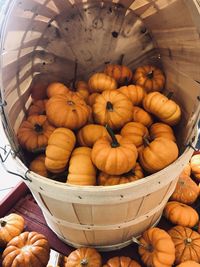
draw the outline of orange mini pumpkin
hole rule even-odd
[[[76,267],[80,266],[89,267],[101,267],[102,265],[102,260],[101,256],[96,249],[92,248],[82,247],[71,252],[68,257],[66,262],[65,267]]]
[[[190,163],[191,171],[195,178],[199,181],[200,181],[200,154],[195,154],[197,155],[193,155],[190,161]]]
[[[164,95],[158,92],[153,92],[148,94],[147,95],[143,101],[143,106],[145,110],[154,115],[160,120],[163,122],[172,126],[177,125],[181,118],[181,110],[179,105],[174,101],[170,99]]]
[[[47,177],[48,177],[48,173],[47,169],[45,165],[45,155],[41,155],[37,156],[33,161],[31,161],[29,168],[32,171],[42,176]]]
[[[74,149],[71,155],[69,163],[68,174],[66,183],[70,184],[79,185],[81,186],[88,185],[96,185],[96,169],[92,162],[91,157],[91,148],[85,147],[79,147]]]
[[[152,124],[149,130],[151,139],[154,139],[159,137],[163,137],[171,140],[175,142],[176,142],[176,137],[175,137],[173,129],[168,125],[164,123],[155,123],[153,124]]]
[[[51,123],[57,127],[65,127],[71,129],[78,129],[87,123],[89,116],[89,109],[84,100],[76,94],[72,92],[68,92],[67,94],[63,95],[56,95],[52,97],[47,101],[46,108],[46,112],[48,119]]]
[[[89,89],[91,93],[97,92],[95,93],[100,93],[107,90],[112,90],[117,88],[117,83],[115,79],[104,73],[94,73],[90,78],[88,82]]]
[[[146,147],[140,152],[139,157],[139,161],[144,170],[145,170],[150,173],[154,173],[166,167],[176,160],[178,157],[179,152],[178,147],[174,141],[162,137],[158,137],[153,140],[153,141],[149,143],[145,138],[145,145]]]
[[[76,142],[76,138],[74,134],[70,129],[64,128],[57,128],[52,134],[49,139],[48,141],[48,145],[45,152],[46,153],[45,164],[46,167],[50,172],[55,173],[59,173],[64,171]]]
[[[136,85],[127,85],[129,86],[124,86],[117,89],[120,92],[127,96],[131,101],[133,105],[138,106],[136,105],[141,105],[143,100],[146,95],[146,93],[144,89],[140,86]]]
[[[141,265],[137,262],[136,261],[131,259],[130,257],[121,256],[118,256],[114,257],[108,260],[106,264],[102,266],[105,267],[141,267]]]
[[[64,94],[64,95],[68,93],[69,92],[69,88],[62,83],[58,82],[54,82],[50,84],[49,84],[47,88],[47,94],[48,98],[50,98],[56,95]]]
[[[144,177],[144,174],[142,169],[139,163],[137,161],[136,164],[134,168],[130,171],[127,173],[120,175],[110,175],[103,172],[100,172],[100,173],[97,179],[98,181],[98,185],[106,186],[110,186],[115,185],[127,183],[131,182],[136,181]]]
[[[89,96],[89,89],[88,84],[84,81],[77,81],[75,85],[76,89],[76,91],[79,95],[80,96],[81,96],[86,102]]]
[[[139,240],[139,247],[138,251],[140,255],[142,260],[147,267],[170,267],[173,265],[175,258],[175,247],[171,237],[170,236],[167,232],[159,228],[155,227],[147,230],[143,233],[141,238]]]
[[[164,209],[164,215],[168,220],[174,224],[177,224],[183,226],[190,227],[194,227],[197,223],[199,220],[199,216],[195,209],[185,204],[175,201],[169,201],[166,205]]]
[[[105,91],[100,95],[97,97],[95,102],[93,106],[93,115],[95,122],[99,124],[104,125],[108,124],[112,129],[118,129],[122,127],[123,125],[132,120],[132,104],[130,100],[123,94],[119,92],[116,90],[112,90],[110,91]]]
[[[168,232],[171,237],[173,241],[175,246],[176,256],[175,263],[178,264],[185,261],[190,260],[196,261],[196,262],[200,263],[200,234],[187,227],[182,227],[184,226],[177,225],[169,230]]]
[[[197,199],[199,195],[199,186],[187,175],[183,173],[179,176],[179,177],[175,190],[171,196],[171,200],[178,201],[182,203],[187,204],[189,205],[194,203]]]
[[[162,71],[158,68],[154,66],[150,65],[146,65],[137,68],[133,76],[133,80],[136,84],[144,87],[147,92],[157,91],[161,91],[163,89],[165,82],[165,77]]]
[[[93,147],[94,143],[100,138],[104,136],[108,136],[108,134],[106,129],[104,126],[95,124],[88,124],[79,130],[77,134],[77,140],[79,145],[82,146]]]
[[[20,145],[27,150],[33,152],[38,150],[43,149],[47,146],[48,140],[50,136],[55,129],[55,127],[50,124],[46,116],[44,115],[32,115],[27,118],[27,120],[23,121],[20,126],[18,130],[17,135]]]
[[[146,138],[148,138],[149,134],[148,129],[142,124],[138,122],[130,122],[126,124],[125,124],[121,130],[120,134],[124,137],[125,137],[131,140],[133,144],[137,147],[138,152],[142,150],[144,147],[143,139]]]
[[[9,241],[20,234],[24,230],[25,222],[23,217],[17,214],[13,213],[10,214],[2,218],[0,218],[0,247],[5,247]]]
[[[45,115],[46,113],[46,104],[47,100],[45,99],[43,100],[37,100],[33,101],[33,102],[30,106],[27,112],[27,116],[36,115]]]
[[[127,84],[131,81],[132,77],[132,73],[131,69],[124,65],[111,64],[107,64],[104,70],[104,73],[115,79],[119,85],[122,85]]]
[[[194,261],[192,261],[188,260],[190,261],[185,261],[176,266],[177,267],[200,267],[200,264]]]
[[[134,122],[138,122],[142,124],[147,127],[149,127],[153,122],[153,118],[151,114],[150,114],[142,108],[141,108],[137,106],[133,106],[133,120]]]
[[[136,165],[136,161],[138,156],[138,153],[136,147],[132,142],[132,141],[127,138],[123,137],[120,135],[115,136],[110,127],[107,127],[111,138],[106,136],[99,139],[95,143],[92,149],[92,160],[96,167],[100,170],[108,174],[115,175],[120,175],[129,171]]]
[[[8,244],[6,248],[3,253],[2,258],[3,258],[2,267],[31,267],[42,267],[46,266],[49,260],[50,254],[50,247],[48,242],[45,236],[36,232],[23,232],[18,236],[14,237]]]
[[[96,100],[97,96],[101,95],[98,93],[93,93],[89,95],[87,100],[87,104],[92,107]]]

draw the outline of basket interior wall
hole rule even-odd
[[[181,104],[183,111],[183,118],[179,130],[181,134],[180,143],[187,143],[196,122],[199,112],[199,102],[197,98],[200,94],[200,71],[199,67],[200,55],[200,46],[199,33],[200,27],[198,2],[194,0],[189,1],[181,0],[147,0],[91,1],[71,0],[22,0],[18,1],[14,0],[5,9],[5,17],[1,41],[1,62],[2,72],[1,87],[4,91],[1,95],[2,101],[6,100],[5,114],[7,118],[5,128],[14,129],[13,133],[9,132],[8,138],[15,141],[15,134],[30,104],[30,91],[34,86],[45,85],[52,81],[60,81],[70,85],[74,77],[74,66],[76,61],[78,65],[78,78],[87,79],[93,72],[101,71],[107,62],[117,63],[123,54],[123,63],[133,70],[140,65],[148,63],[155,64],[164,69],[167,79],[166,90],[175,92],[173,98]],[[17,142],[13,143],[17,148]]]

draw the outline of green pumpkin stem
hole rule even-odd
[[[43,132],[43,127],[40,125],[36,123],[34,126],[35,131],[38,133]]]
[[[153,79],[154,75],[154,71],[152,69],[150,72],[146,74],[147,78],[149,79]]]
[[[109,100],[106,105],[106,110],[111,111],[113,111],[113,105]]]
[[[1,227],[5,227],[7,223],[7,222],[2,219],[0,221],[0,225]]]
[[[121,146],[120,145],[117,140],[113,131],[109,125],[106,125],[105,127],[109,134],[112,140],[111,147],[114,148]]]
[[[88,264],[88,260],[85,258],[83,258],[80,263],[82,267],[83,266],[87,266]]]

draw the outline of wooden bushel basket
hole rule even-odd
[[[41,209],[49,226],[63,241],[76,247],[83,246],[91,246],[103,250],[111,250],[125,246],[132,242],[132,237],[138,237],[144,230],[158,223],[164,207],[175,187],[178,176],[191,157],[193,149],[197,142],[199,113],[200,77],[200,14],[199,1],[193,0],[154,0],[150,1],[140,0],[99,1],[63,0],[18,0],[5,1],[1,17],[1,56],[0,60],[2,121],[16,167],[15,171],[24,178],[34,197]],[[103,66],[108,62],[116,63],[123,56],[124,64],[134,70],[139,65],[149,63],[163,68],[167,78],[165,91],[173,91],[173,98],[181,105],[183,116],[180,124],[177,128],[180,156],[176,161],[161,171],[135,182],[109,187],[86,187],[73,186],[42,177],[28,170],[25,159],[20,151],[16,137],[17,130],[26,113],[31,101],[30,91],[33,86],[54,81],[60,81],[69,84],[73,79],[75,62],[78,62],[78,77],[87,80],[92,73],[102,70]]]

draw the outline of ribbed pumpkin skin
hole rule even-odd
[[[47,177],[48,177],[48,172],[45,165],[45,155],[40,155],[34,159],[30,164],[29,169],[34,172],[42,176]]]
[[[179,152],[176,143],[168,139],[162,137],[158,137],[160,138],[157,138],[153,141],[140,152],[139,157],[139,161],[144,170],[145,170],[150,173],[154,173],[166,167],[178,158],[178,154]]]
[[[194,261],[185,261],[180,264],[175,267],[200,267],[200,264]]]
[[[36,115],[45,115],[46,113],[46,104],[47,100],[46,99],[44,100],[37,100],[32,102],[34,103],[32,103],[27,111],[27,116]]]
[[[108,136],[108,134],[106,129],[104,126],[95,124],[88,124],[79,130],[77,134],[77,139],[78,143],[80,146],[93,147],[94,143],[100,138],[104,136]]]
[[[165,81],[165,77],[162,71],[159,69],[153,66],[149,65],[145,65],[137,68],[133,76],[133,80],[136,84],[144,87],[147,93],[148,92],[156,91],[160,91],[163,89]]]
[[[106,186],[110,186],[115,185],[127,183],[131,182],[136,181],[144,177],[143,171],[139,163],[137,162],[134,168],[129,172],[125,174],[119,175],[110,175],[103,172],[100,172],[99,176],[98,177],[98,185]]]
[[[105,125],[107,124],[113,129],[118,129],[120,128],[128,122],[132,120],[132,104],[130,100],[123,94],[119,92],[116,90],[113,90],[109,91],[105,91],[100,95],[97,97],[93,106],[93,115],[95,122],[101,125]]]
[[[142,108],[135,106],[133,106],[133,120],[134,122],[138,122],[142,124],[147,127],[149,127],[153,122],[153,118],[151,114],[150,114]]]
[[[6,248],[3,253],[3,258],[2,267],[45,267],[47,264],[49,259],[50,251],[50,247],[48,242],[45,236],[36,232],[24,232],[12,239],[8,244]]]
[[[171,140],[175,142],[176,142],[176,138],[174,134],[173,129],[168,125],[164,123],[156,123],[152,124],[149,131],[150,133],[151,138],[154,139],[159,137],[163,137]]]
[[[169,234],[165,231],[161,229],[154,227],[156,228],[151,228],[147,230],[143,233],[141,238],[138,240],[145,246],[139,246],[138,251],[140,255],[142,260],[146,265],[148,267],[170,267],[173,265],[175,258],[175,247],[173,242]]]
[[[89,115],[89,111],[88,107],[83,99],[75,93],[71,92],[66,93],[68,94],[62,95],[57,95],[52,97],[47,101],[46,108],[46,112],[48,119],[51,123],[57,127],[65,127],[73,130],[81,128],[81,127],[87,123]]]
[[[100,93],[107,90],[113,90],[117,88],[117,83],[115,79],[109,76],[104,73],[94,73],[90,78],[88,82],[88,86],[89,86],[90,93]]]
[[[18,236],[23,230],[25,225],[24,218],[21,216],[17,214],[13,213],[10,214],[2,218],[0,218],[0,247],[5,247],[10,240],[16,236]]]
[[[56,82],[49,84],[49,86],[47,88],[47,94],[48,98],[50,98],[56,95],[64,94],[64,95],[68,93],[69,92],[69,88],[62,83]]]
[[[190,227],[190,228],[195,226],[199,220],[199,216],[195,209],[194,209],[191,207],[182,203],[175,201],[169,201],[166,205],[164,209],[164,215],[168,220],[174,224],[181,225],[181,226]]]
[[[96,100],[97,96],[101,95],[98,93],[93,93],[89,95],[87,100],[87,104],[92,107]]]
[[[181,110],[179,106],[173,100],[169,99],[164,95],[158,92],[153,92],[148,94],[147,95],[143,101],[143,105],[144,109],[150,113],[151,113],[161,120],[163,122],[171,126],[175,125],[180,121],[181,117]]]
[[[17,133],[18,140],[21,146],[27,150],[32,152],[35,150],[39,149],[44,148],[47,146],[48,140],[50,136],[55,129],[55,127],[50,124],[46,116],[44,115],[32,115],[27,118],[27,120],[23,121],[20,126]]]
[[[143,100],[146,95],[146,93],[144,89],[140,86],[136,85],[129,85],[127,86],[123,86],[117,89],[117,90],[125,95],[131,100],[132,104],[136,106],[141,105]]]
[[[176,254],[176,258],[175,263],[178,264],[185,261],[190,260],[196,261],[196,262],[200,263],[200,234],[187,227],[185,227],[177,225],[169,230],[168,232],[172,239],[175,245]]]
[[[194,203],[197,199],[199,195],[199,186],[187,175],[183,173],[179,176],[179,179],[176,185],[176,186],[175,190],[171,196],[171,200],[178,201],[182,203],[187,204],[189,205]]]
[[[136,148],[134,144],[127,138],[123,137],[119,135],[116,135],[117,140],[119,144],[119,147],[112,147],[112,142],[110,138],[108,137],[103,137],[96,141],[92,149],[92,160],[95,166],[100,170],[108,174],[113,175],[120,175],[129,171],[136,165],[136,161],[138,156],[138,153]]]
[[[96,185],[96,169],[92,162],[91,157],[91,148],[85,147],[79,147],[75,149],[74,149],[71,156],[69,163],[68,175],[67,179],[67,183],[70,184],[85,186],[88,185]]]
[[[130,259],[132,258],[122,256],[120,257],[116,256],[118,257],[114,257],[110,259],[109,259],[105,265],[102,266],[104,267],[141,267],[141,265],[134,260]]]
[[[76,90],[80,97],[81,96],[86,102],[89,96],[89,91],[88,84],[84,81],[77,81],[75,87],[76,85]]]
[[[76,142],[76,138],[74,134],[70,129],[62,128],[57,128],[52,134],[49,139],[47,148],[46,149],[45,154],[46,152],[45,164],[46,168],[51,172],[54,173],[58,173],[64,171],[67,164],[72,151],[74,147]]]
[[[197,155],[193,155],[190,161],[190,165],[192,173],[199,182],[200,180],[200,154],[195,154]]]
[[[131,81],[132,77],[132,73],[131,69],[126,66],[122,65],[113,64],[109,64],[105,66],[104,73],[115,79],[119,85],[123,85],[129,83]]]
[[[143,139],[144,137],[148,137],[149,135],[148,129],[142,124],[138,122],[130,122],[126,124],[125,124],[121,130],[121,132],[120,132],[122,136],[127,138],[130,139],[137,148],[139,153],[144,147],[143,143]]]
[[[70,253],[68,257],[67,262],[65,265],[65,267],[80,267],[84,266],[91,267],[101,267],[102,265],[102,260],[101,256],[97,251],[96,249],[92,248],[87,248],[81,247],[83,248],[79,248]]]

